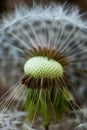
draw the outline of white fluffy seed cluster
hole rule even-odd
[[[9,27],[13,25],[19,21],[23,21],[24,19],[29,18],[29,20],[36,21],[53,20],[57,21],[62,20],[66,21],[80,28],[86,28],[86,25],[87,23],[81,19],[81,15],[79,13],[79,9],[75,6],[71,6],[71,8],[69,4],[69,6],[65,4],[64,5],[56,4],[51,4],[53,5],[45,6],[44,8],[41,6],[35,5],[34,7],[30,8],[29,8],[25,5],[21,6],[18,8],[16,8],[15,12],[11,14],[6,15],[6,18],[4,15],[3,19],[3,23],[0,25],[1,29],[0,27],[1,31],[4,27],[5,28]]]
[[[30,75],[35,78],[49,78],[53,79],[58,78],[63,76],[63,68],[61,64],[56,61],[52,59],[47,59],[49,58],[45,57],[37,56],[39,57],[34,57],[30,59],[25,63],[24,67],[24,71],[26,75]]]
[[[44,67],[46,68],[43,68],[43,62],[40,63],[40,59],[38,59],[38,63],[34,58],[35,62],[34,64],[34,61],[32,66],[32,62],[28,61],[27,61],[25,65],[23,54],[24,49],[25,51],[29,49],[31,39],[34,39],[35,45],[36,46],[37,45],[36,40],[38,43],[38,37],[41,33],[46,36],[47,35],[41,32],[47,32],[48,29],[48,31],[49,39],[47,40],[51,41],[51,47],[59,48],[61,50],[63,47],[63,52],[67,47],[67,51],[73,54],[82,50],[86,49],[85,44],[83,44],[83,41],[87,43],[87,23],[83,20],[82,19],[80,14],[79,16],[79,10],[75,7],[71,7],[64,8],[64,6],[58,5],[53,5],[48,7],[44,8],[37,6],[31,9],[29,9],[25,6],[21,7],[20,8],[15,10],[15,13],[10,14],[3,17],[2,24],[0,24],[0,82],[2,86],[2,82],[6,84],[10,81],[12,84],[14,80],[17,81],[22,76],[23,72],[23,66],[28,64],[26,71],[26,74],[33,74],[33,76],[37,77],[46,76],[46,75],[51,77],[49,78],[51,78],[59,76],[61,77],[63,72],[62,67],[60,64],[54,65],[54,61],[50,61],[50,65],[47,60],[48,59],[44,59]],[[13,129],[13,125],[9,125],[11,120],[13,120],[13,116],[18,119],[20,113],[19,112],[16,114],[11,112],[12,114],[7,116],[7,115],[0,116],[0,125],[4,126],[2,130],[4,130]],[[75,66],[77,69],[79,66],[80,70],[87,67],[87,66],[84,66],[81,62],[81,65],[80,62]],[[71,75],[69,75],[70,79],[76,83],[77,79],[72,73]],[[83,58],[80,54],[80,56],[75,56],[74,54],[73,60],[80,58],[78,57]],[[55,41],[55,43],[59,43],[59,45],[54,44],[53,46],[53,41]],[[3,117],[4,116],[6,120],[2,120],[1,116]],[[70,71],[71,74],[71,70],[72,72],[74,67],[73,66]],[[38,70],[39,73],[35,73],[37,68]],[[58,68],[57,71],[58,73],[55,72],[56,68]],[[45,43],[43,39],[43,43],[40,44],[43,46],[42,44]],[[26,126],[23,128],[27,130]],[[58,38],[58,33],[60,33],[59,37]],[[43,30],[45,26],[45,31],[43,31]],[[16,127],[15,130],[19,130]],[[32,67],[32,69],[28,69],[31,67]],[[49,67],[49,71],[47,70]],[[60,70],[59,68],[61,68],[61,72]],[[13,124],[15,123],[16,126],[16,124],[14,121]],[[37,33],[36,34],[36,35],[33,34]],[[35,70],[33,70],[34,67]],[[84,87],[84,86],[85,85],[81,86]],[[10,32],[11,34],[8,33]],[[51,36],[53,35],[54,37]],[[36,68],[35,66],[36,63]],[[29,71],[31,70],[32,72]],[[64,127],[65,129],[65,124]]]
[[[43,35],[47,35],[41,32],[46,32],[46,30],[48,30],[49,40],[52,48],[56,48],[57,45],[55,43],[53,46],[53,42],[57,43],[55,42],[58,40],[59,46],[58,44],[58,49],[62,49],[64,45],[66,49],[67,47],[67,43],[65,46],[64,42],[70,42],[69,40],[69,36],[70,38],[72,40],[70,41],[75,43],[75,41],[79,42],[75,44],[77,44],[81,42],[82,40],[87,39],[87,36],[84,31],[85,30],[87,29],[86,22],[82,20],[81,16],[79,14],[79,9],[78,11],[77,7],[71,7],[71,8],[67,6],[67,8],[66,9],[64,5],[55,5],[55,4],[44,8],[36,5],[36,6],[30,9],[29,8],[25,6],[21,6],[20,8],[16,9],[14,13],[4,16],[2,21],[0,25],[0,72],[1,80],[0,82],[3,83],[8,82],[8,77],[9,78],[11,83],[18,81],[18,80],[21,76],[23,73],[23,68],[22,68],[25,63],[24,57],[22,56],[24,56],[22,52],[25,50],[25,51],[29,49],[28,47],[31,46],[31,40],[35,42],[36,43],[35,47],[37,44],[39,38],[40,40],[40,34]],[[76,51],[77,51],[83,47],[84,50],[85,48],[85,46],[79,44]],[[75,46],[70,44],[70,46],[68,46],[68,50],[71,51],[74,47]],[[70,37],[71,33],[72,34],[72,30],[74,30],[73,33],[74,34]],[[58,38],[58,33],[60,33],[60,38],[59,36]],[[73,28],[77,28],[75,31]],[[41,43],[41,46],[43,46],[43,43]],[[33,34],[37,33],[36,34],[36,35]]]
[[[25,130],[23,129],[30,130],[36,130],[34,129],[33,129],[27,124],[23,122],[24,118],[26,117],[26,113],[21,111],[17,111],[13,112],[12,111],[8,111],[5,113],[0,113],[0,130]]]

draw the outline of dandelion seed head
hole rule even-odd
[[[43,8],[39,6],[34,7],[30,10],[26,7],[22,7],[16,10],[11,16],[7,16],[9,20],[4,19],[2,25],[1,30],[3,34],[3,39],[7,42],[3,42],[10,46],[14,46],[18,51],[11,50],[12,54],[15,53],[14,59],[18,59],[16,65],[14,64],[15,69],[13,69],[14,71],[19,70],[18,66],[16,67],[20,62],[21,64],[20,68],[23,68],[19,72],[22,78],[19,80],[20,84],[18,88],[17,86],[18,92],[14,94],[16,94],[24,92],[22,88],[23,86],[27,90],[25,95],[26,99],[25,104],[25,110],[28,112],[30,120],[35,117],[36,114],[40,114],[44,117],[45,125],[48,125],[52,118],[53,121],[60,119],[63,115],[68,109],[67,102],[74,101],[72,94],[69,90],[73,85],[79,86],[77,82],[86,85],[86,81],[87,75],[83,72],[87,72],[87,56],[86,58],[87,52],[86,46],[87,40],[87,30],[86,23],[81,17],[77,8],[74,7],[70,8],[58,5],[51,5],[51,6]],[[84,83],[79,81],[83,79]],[[19,92],[19,87],[21,88]],[[14,76],[16,77],[16,73]]]

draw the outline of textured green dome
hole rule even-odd
[[[56,61],[52,59],[48,59],[47,57],[37,56],[38,57],[34,57],[30,59],[25,63],[24,68],[25,75],[30,75],[35,78],[49,78],[53,79],[56,78],[64,76],[63,75],[63,68],[60,63],[59,63]]]

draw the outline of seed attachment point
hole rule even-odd
[[[25,64],[24,67],[24,71],[25,75],[29,75],[33,77],[34,78],[47,78],[51,79],[60,78],[63,76],[63,69],[62,65],[55,60],[51,59],[49,59],[46,57],[41,56],[37,56],[37,57],[30,58]]]

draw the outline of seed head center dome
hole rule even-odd
[[[31,59],[27,60],[24,66],[24,69],[25,75],[30,75],[35,78],[51,78],[49,79],[59,78],[63,76],[63,69],[62,65],[55,60],[51,59],[46,58],[48,57],[36,56],[38,57],[29,58]]]

